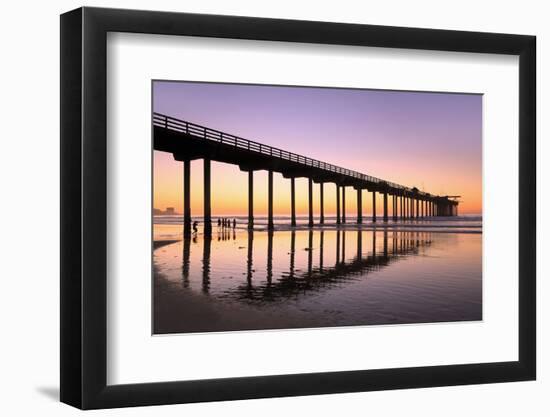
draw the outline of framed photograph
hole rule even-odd
[[[535,37],[530,36],[241,17],[91,8],[81,8],[61,15],[61,401],[85,409],[534,380],[536,374]]]

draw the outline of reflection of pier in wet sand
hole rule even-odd
[[[479,255],[483,236],[478,233],[439,233],[417,230],[393,230],[383,227],[373,230],[350,229],[346,228],[261,231],[214,229],[211,236],[201,234],[159,247],[154,252],[154,333],[174,333],[293,328],[480,320],[482,311],[481,259]],[[175,224],[162,232],[165,237],[169,229],[181,235],[181,225]]]
[[[311,229],[300,233],[307,233],[307,265],[304,270],[296,268],[296,231],[290,231],[288,270],[274,280],[273,255],[274,237],[277,232],[267,232],[266,271],[255,271],[254,266],[254,234],[259,232],[247,231],[246,258],[243,265],[246,271],[242,282],[224,292],[223,297],[244,301],[248,303],[278,301],[312,292],[324,290],[366,277],[371,271],[378,271],[406,257],[418,254],[419,247],[427,247],[433,243],[429,232],[396,232],[385,230],[381,232],[372,232],[337,230],[330,232],[323,230],[315,232]],[[202,238],[202,292],[207,295],[211,287],[211,247],[213,238],[207,235]],[[182,284],[186,289],[189,285],[190,253],[191,238],[185,238],[183,244]],[[335,262],[330,265],[326,265],[325,233],[335,233]],[[346,247],[346,233],[357,235],[355,248]],[[235,233],[231,235],[224,231],[220,235],[225,239],[235,239]],[[364,242],[363,235],[370,235],[371,242]],[[382,241],[381,247],[377,247],[377,234]],[[314,245],[314,233],[318,244],[316,251]]]

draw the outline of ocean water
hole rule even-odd
[[[300,218],[298,228],[288,228],[288,218],[276,218],[276,231],[267,231],[265,219],[256,218],[254,231],[246,231],[246,218],[238,217],[236,228],[218,228],[215,221],[211,238],[205,237],[201,229],[190,238],[183,239],[181,216],[159,216],[154,218],[154,245],[153,258],[154,302],[153,329],[155,334],[297,328],[465,321],[482,320],[482,219],[478,216],[449,217],[373,224],[370,220],[359,226],[348,216],[346,224],[337,227],[328,216],[324,227],[307,228],[304,218]]]

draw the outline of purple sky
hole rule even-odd
[[[435,194],[461,194],[469,212],[481,213],[481,169],[482,95],[325,88],[315,88],[157,81],[154,85],[153,106],[155,111],[244,137],[405,185],[415,186]]]

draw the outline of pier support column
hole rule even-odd
[[[273,230],[274,228],[273,217],[273,171],[269,170],[268,173],[268,230]]]
[[[191,214],[190,205],[191,207],[190,198],[190,169],[191,161],[186,159],[183,163],[183,194],[184,216],[184,236],[187,237],[191,236]]]
[[[291,179],[290,177],[291,185],[291,226],[294,227],[296,226],[296,220],[295,199],[295,179],[293,176]]]
[[[372,191],[372,221],[373,223],[376,222],[376,191]]]
[[[393,220],[396,221],[397,219],[397,197],[394,193],[394,195],[392,195],[392,199],[393,205],[392,204],[393,209],[392,212],[393,216]]]
[[[340,212],[340,187],[337,183],[336,186],[336,223],[339,224],[341,223]]]
[[[320,224],[324,224],[324,183],[321,182],[320,185]]]
[[[342,186],[342,223],[346,223],[346,204],[345,191],[346,187],[344,186]]]
[[[417,219],[419,216],[419,199],[416,199],[416,211],[415,215]]]
[[[386,222],[388,221],[388,196],[387,192],[384,192],[383,195],[383,221]]]
[[[206,236],[210,236],[212,231],[211,208],[211,163],[210,159],[206,158],[204,160],[204,233]]]
[[[248,229],[253,229],[254,224],[253,211],[253,171],[248,171]]]
[[[362,223],[362,189],[359,188],[357,191],[357,223],[360,224]]]
[[[308,178],[308,193],[309,199],[308,203],[309,207],[309,217],[308,226],[312,228],[314,224],[313,219],[313,180],[310,178]]]
[[[404,214],[403,211],[404,205],[403,203],[404,197],[402,196],[399,197],[400,209],[400,218],[402,219],[404,218]]]

